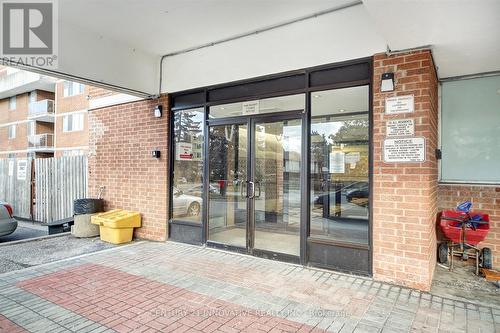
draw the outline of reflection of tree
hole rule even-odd
[[[182,111],[176,113],[174,119],[174,130],[176,142],[192,142],[193,137],[199,136],[202,131],[201,125],[202,121],[197,121],[193,118],[201,116],[199,111]]]
[[[226,179],[228,164],[228,151],[235,149],[232,141],[228,140],[226,133],[229,130],[224,126],[215,126],[210,128],[209,152],[210,180],[219,180]]]
[[[335,144],[337,144],[355,141],[368,141],[368,127],[369,125],[367,120],[359,119],[354,120],[348,120],[343,122],[343,124],[338,131],[334,134],[329,135],[329,138],[332,139]]]
[[[203,113],[199,111],[180,111],[175,113],[174,118],[174,137],[176,143],[182,142],[191,143],[193,146],[193,150],[195,150],[197,144],[203,144],[203,126],[202,121],[203,117]],[[180,178],[185,178],[187,183],[191,185],[195,184],[199,184],[202,182],[203,168],[203,163],[198,160],[177,160],[177,157],[174,162],[174,179],[175,185],[179,185],[177,183]]]

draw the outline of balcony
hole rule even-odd
[[[28,114],[28,118],[32,120],[42,121],[47,122],[54,122],[54,100],[41,100],[36,102],[31,102],[29,105]]]
[[[6,98],[12,96],[17,95],[35,90],[39,90],[50,91],[54,92],[56,79],[47,77],[42,75],[30,72],[19,70],[6,75],[0,77],[0,99]]]
[[[54,142],[53,137],[54,135],[50,133],[45,133],[47,134],[40,134],[28,136],[28,150],[32,151],[47,152],[53,152],[54,150]]]

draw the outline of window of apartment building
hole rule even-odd
[[[36,125],[35,121],[31,121],[27,123],[27,130],[28,136],[32,136],[35,135],[36,131]]]
[[[77,95],[82,94],[84,93],[85,85],[80,83],[75,82],[65,81],[64,84],[64,97],[74,96]]]
[[[84,115],[83,113],[79,113],[77,114],[73,114],[64,116],[63,119],[63,132],[68,132],[79,131],[83,130],[84,120]]]
[[[498,170],[500,163],[500,76],[492,76],[479,78],[442,82],[441,135],[441,148],[442,152],[441,169],[441,181],[456,183],[500,183],[500,174]]]
[[[29,103],[33,103],[37,101],[37,92],[35,91],[31,91],[29,94]]]
[[[10,159],[14,159],[16,156],[16,154],[14,153],[8,153],[7,158]]]
[[[8,138],[11,139],[15,139],[16,137],[16,125],[10,125],[8,128]]]
[[[16,108],[17,101],[16,96],[13,96],[9,98],[9,109],[11,110],[15,110]]]

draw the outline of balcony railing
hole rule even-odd
[[[53,149],[54,145],[53,140],[53,134],[48,133],[44,134],[32,135],[28,136],[28,148],[32,150],[34,150]]]
[[[47,100],[41,100],[36,102],[32,102],[29,104],[29,108],[28,113],[29,118],[48,116],[54,115],[54,102],[53,100],[49,100],[45,99]]]
[[[2,92],[20,87],[31,83],[40,80],[41,76],[39,74],[23,71],[18,71],[7,75],[0,78],[0,92]]]

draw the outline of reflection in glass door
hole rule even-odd
[[[254,132],[252,149],[254,154],[252,175],[254,186],[254,239],[252,245],[255,249],[300,256],[300,206],[301,202],[300,175],[301,147],[302,142],[301,133],[301,119],[295,119],[272,122],[256,122],[253,128]]]
[[[208,240],[219,243],[243,248],[247,248],[247,189],[246,185],[247,177],[247,124],[230,124],[211,126],[209,132],[209,186],[208,190],[209,206],[209,216],[208,223],[209,227]]]

